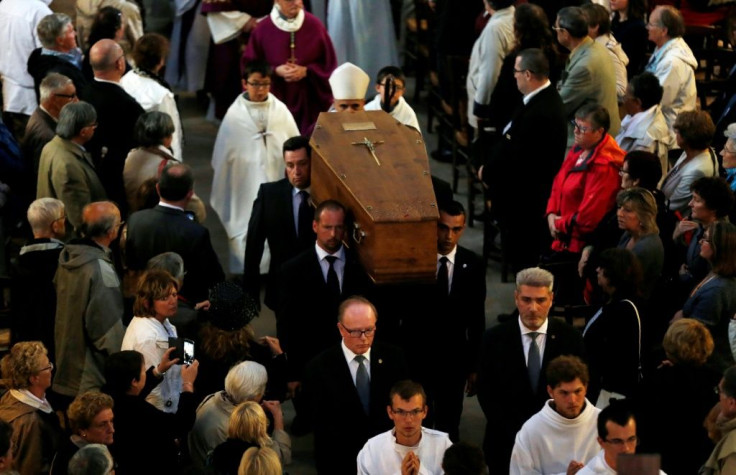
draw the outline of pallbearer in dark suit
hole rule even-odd
[[[572,355],[581,356],[583,352],[583,341],[578,331],[558,319],[547,319],[553,300],[553,275],[547,271],[539,268],[529,268],[518,273],[516,280],[515,302],[519,313],[519,318],[496,326],[486,331],[482,346],[478,387],[478,398],[487,421],[484,445],[485,456],[491,473],[508,473],[511,454],[516,434],[526,420],[541,409],[548,397],[545,372],[548,362],[560,355]]]
[[[276,311],[279,297],[278,272],[283,263],[314,245],[315,235],[312,229],[313,211],[309,191],[311,172],[311,148],[307,137],[297,136],[289,139],[282,145],[287,177],[276,182],[261,184],[249,221],[245,255],[244,282],[245,289],[260,303],[260,265],[264,250],[264,244],[268,242],[271,257],[265,296],[265,305]]]
[[[393,384],[408,377],[408,370],[403,354],[398,348],[373,342],[377,326],[376,308],[367,300],[361,297],[351,297],[340,306],[337,326],[343,342],[333,346],[322,353],[309,363],[305,372],[303,396],[309,405],[314,432],[315,460],[318,473],[342,475],[357,473],[356,455],[369,438],[391,428],[392,424],[386,414],[387,397]]]
[[[370,287],[370,280],[356,259],[342,244],[345,232],[346,210],[341,203],[333,200],[326,200],[319,205],[314,213],[313,229],[317,237],[311,248],[282,265],[280,281],[281,287],[280,307],[277,311],[277,334],[283,349],[288,355],[288,378],[291,395],[296,390],[307,362],[324,350],[339,342],[339,334],[335,328],[340,302],[355,294],[365,295]]]
[[[564,158],[567,136],[567,126],[562,99],[549,80],[549,61],[541,49],[532,48],[520,51],[515,59],[514,74],[518,88],[523,95],[523,104],[517,108],[482,168],[482,180],[489,185],[488,195],[500,225],[504,256],[514,271],[537,265],[539,261],[540,251],[547,248],[549,239],[544,215],[553,180],[561,165]]]
[[[437,284],[414,287],[418,292],[412,299],[413,311],[407,311],[404,317],[404,335],[403,342],[413,375],[426,388],[429,416],[424,425],[448,433],[453,442],[459,439],[459,427],[464,395],[474,396],[480,345],[485,327],[485,315],[484,306],[486,293],[485,269],[480,259],[471,251],[458,245],[466,224],[465,210],[458,201],[440,204],[440,216],[437,226]],[[428,351],[428,348],[442,348],[442,351]]]

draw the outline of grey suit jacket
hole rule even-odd
[[[586,37],[578,47],[572,51],[558,85],[559,92],[564,104],[564,111],[568,119],[572,120],[576,111],[582,106],[589,103],[597,103],[606,108],[610,116],[610,124],[609,134],[616,136],[620,127],[620,120],[616,90],[616,79],[614,67],[608,52],[605,47]],[[572,128],[569,127],[569,137],[572,137]]]

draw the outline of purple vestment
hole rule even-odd
[[[291,112],[302,134],[309,134],[320,112],[326,112],[334,101],[328,79],[337,65],[335,52],[327,31],[317,18],[305,11],[305,17],[302,26],[295,34],[295,47],[294,54],[297,64],[308,68],[307,76],[298,82],[288,82],[274,73],[272,81],[271,93],[285,103]],[[265,17],[252,32],[250,40],[243,56],[243,65],[252,60],[259,59],[267,61],[273,69],[287,62],[291,55],[290,44],[290,33],[283,31],[276,27],[270,17]]]

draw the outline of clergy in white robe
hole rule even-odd
[[[212,163],[214,174],[211,197],[211,205],[222,221],[229,239],[229,272],[238,274],[243,273],[246,236],[253,203],[261,184],[278,180],[284,177],[285,167],[282,155],[282,145],[289,138],[300,134],[295,121],[285,104],[268,92],[265,84],[271,84],[269,74],[251,73],[245,82],[246,92],[238,97],[228,110],[219,129],[214,148]],[[267,273],[270,256],[265,249],[261,264],[261,273]],[[253,101],[258,96],[266,96],[265,100]]]
[[[599,410],[585,398],[584,407],[577,417],[571,418],[565,417],[552,407],[553,401],[548,401],[540,411],[528,420],[517,434],[511,458],[510,471],[511,475],[548,474],[565,474],[572,460],[584,465],[595,457],[599,449],[597,438],[597,419]]]

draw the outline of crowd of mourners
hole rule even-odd
[[[291,438],[314,432],[314,463],[319,473],[413,474],[552,473],[736,473],[736,107],[736,15],[727,2],[619,0],[567,1],[476,0],[460,6],[446,0],[378,1],[368,9],[334,0],[76,1],[76,19],[50,9],[48,0],[0,0],[0,74],[3,102],[0,143],[0,276],[4,282],[11,346],[0,364],[0,473],[103,474],[151,473],[278,474],[290,471]],[[437,211],[436,283],[374,284],[349,243],[350,209],[334,199],[312,202],[310,135],[321,112],[385,111],[403,125],[400,132],[422,143],[417,116],[403,95],[407,83],[395,50],[407,37],[405,23],[429,35],[427,65],[442,107],[470,152],[468,169],[484,192],[487,247],[497,230],[502,263],[516,275],[515,309],[486,330],[485,262],[458,243],[470,218],[445,181],[432,178]],[[204,201],[197,195],[176,95],[184,90],[210,101],[208,116],[219,128],[212,155],[213,181],[209,202],[227,232],[229,281],[211,244]],[[488,423],[482,449],[460,440],[463,398],[476,395]],[[709,47],[727,51],[715,72],[723,79],[716,97],[697,90]],[[261,293],[276,317],[276,336],[257,336],[250,322],[261,313]],[[292,399],[297,416],[287,428],[280,404]],[[698,26],[711,24],[724,35],[706,43]],[[458,157],[441,143],[433,158]],[[377,96],[365,99],[372,78]]]

